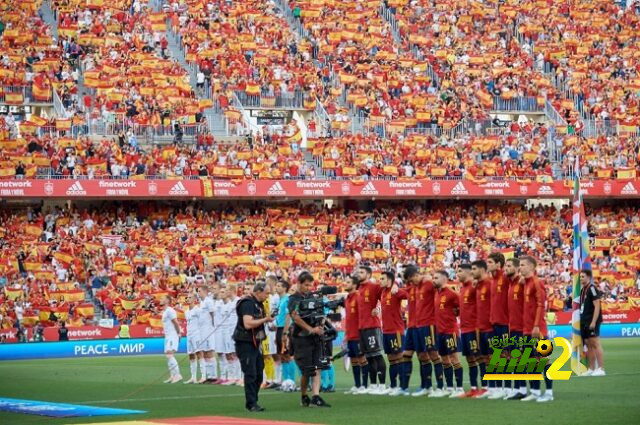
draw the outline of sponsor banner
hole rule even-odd
[[[136,414],[146,413],[146,411],[125,409],[109,408],[84,405],[76,405],[64,403],[55,403],[43,401],[30,400],[7,398],[0,398],[0,411],[4,411],[23,414],[31,414],[52,417],[71,417],[104,416]]]
[[[121,339],[83,341],[42,342],[38,343],[4,344],[0,345],[0,360],[10,360],[56,358],[68,358],[101,357],[131,355],[141,355],[162,354],[164,350],[164,338],[138,338],[136,339]],[[186,337],[182,337],[177,351],[186,353]]]
[[[92,197],[135,198],[143,197],[165,198],[202,197],[202,186],[200,180],[82,180],[62,179],[60,180],[0,180],[0,198],[35,197],[76,198]]]
[[[79,327],[68,327],[68,336],[69,340],[84,340],[107,339],[117,338],[119,331],[119,327],[112,327],[83,326]],[[130,325],[129,328],[131,338],[139,338],[162,337],[163,333],[162,328],[155,328],[145,325]],[[45,341],[58,341],[58,331],[59,327],[56,326],[52,327],[46,327],[44,330],[44,337]]]
[[[606,324],[602,323],[600,330],[600,338],[636,338],[640,337],[640,323],[628,324],[618,324],[608,323]],[[571,325],[553,325],[548,327],[549,329],[549,333],[548,337],[551,339],[558,336],[568,339],[572,338],[572,330]]]
[[[635,309],[633,310],[627,310],[623,311],[619,310],[608,310],[603,312],[603,323],[640,323],[640,310]],[[571,312],[563,312],[565,311],[556,313],[556,324],[560,325],[565,324],[571,324]]]
[[[206,180],[204,185],[202,180],[0,180],[0,198],[42,197],[71,198],[99,197],[104,198],[180,198],[184,197],[209,198],[425,198],[571,198],[572,185],[564,181],[547,183],[509,180],[482,182],[465,180],[372,180],[368,181],[332,180]],[[625,198],[640,197],[640,180],[592,180],[580,182],[586,198]]]

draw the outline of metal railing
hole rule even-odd
[[[231,100],[233,106],[240,110],[241,114],[241,118],[237,124],[236,122],[236,129],[239,136],[240,134],[240,126],[244,127],[251,133],[255,135],[259,133],[260,129],[257,125],[253,125],[250,120],[246,119],[250,115],[245,109],[242,103],[238,97],[235,91]]]
[[[292,93],[276,95],[272,96],[263,91],[261,95],[250,95],[243,91],[236,90],[234,94],[245,108],[285,109],[305,109],[304,104],[305,96],[303,92],[298,90]]]
[[[53,104],[55,112],[56,113],[58,117],[66,118],[67,116],[67,112],[61,100],[56,91],[57,90],[52,90],[53,96]]]
[[[505,99],[499,96],[494,96],[493,109],[497,111],[529,112],[544,112],[544,107],[537,104],[537,97],[518,97],[510,99]]]
[[[555,125],[563,126],[567,124],[566,120],[562,117],[551,103],[547,100],[545,100],[545,117]]]

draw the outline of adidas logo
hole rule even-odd
[[[87,193],[83,187],[80,183],[81,182],[75,182],[72,186],[67,189],[66,194],[69,195],[73,196],[82,195],[86,195]]]
[[[538,190],[537,194],[540,195],[552,195],[554,194],[554,190],[549,186],[545,185],[542,185]]]
[[[286,191],[283,188],[280,182],[276,182],[268,189],[267,194],[272,196],[276,195],[277,196],[282,195],[286,195]]]
[[[372,182],[368,182],[363,188],[360,193],[362,195],[378,195],[379,193]]]
[[[458,182],[454,187],[451,192],[452,195],[466,195],[469,193],[462,182]]]
[[[182,182],[178,182],[170,189],[169,194],[170,195],[188,195],[189,193],[184,186]]]
[[[621,191],[621,194],[628,195],[637,195],[638,193],[637,189],[635,187],[632,182],[628,182],[623,188]]]

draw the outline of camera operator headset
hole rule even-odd
[[[247,411],[256,412],[266,410],[258,405],[258,393],[263,380],[264,362],[262,351],[262,342],[266,337],[264,325],[274,320],[273,316],[267,316],[264,310],[263,303],[269,295],[269,286],[265,283],[258,283],[254,285],[252,294],[241,298],[236,305],[236,311],[238,319],[233,338],[236,344],[236,353],[240,361],[242,371],[244,375],[244,386]]]
[[[310,272],[304,271],[298,277],[297,291],[290,296],[288,308],[293,324],[291,339],[294,358],[302,374],[300,386],[302,395],[301,400],[302,407],[308,407],[312,404],[318,407],[331,407],[320,396],[321,377],[319,371],[322,367],[320,359],[323,348],[322,336],[324,332],[323,322],[319,322],[314,318],[307,318],[301,310],[306,311],[311,304],[318,301],[311,292],[314,279]],[[307,395],[308,385],[311,378],[312,398]]]

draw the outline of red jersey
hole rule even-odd
[[[394,334],[404,331],[405,327],[402,317],[401,307],[402,300],[407,299],[409,294],[403,289],[399,289],[395,295],[391,294],[391,288],[383,288],[381,293],[382,327],[383,333],[388,334]]]
[[[491,332],[493,329],[490,319],[491,305],[491,278],[486,279],[478,282],[476,286],[476,298],[477,320],[477,328],[482,332]]]
[[[417,315],[416,304],[416,297],[417,287],[413,285],[410,285],[407,290],[408,295],[407,314],[408,318],[407,319],[407,328],[415,328],[417,320],[416,321]]]
[[[380,285],[369,282],[365,282],[360,285],[358,291],[358,302],[359,324],[359,329],[381,328],[380,317],[372,315],[372,310],[376,308],[382,292],[382,288]]]
[[[491,303],[490,322],[495,325],[508,325],[509,318],[508,311],[508,286],[503,270],[498,270],[492,280],[491,285]]]
[[[527,335],[531,335],[533,328],[538,326],[540,331],[540,336],[544,337],[547,336],[547,329],[545,315],[547,301],[546,296],[546,290],[543,283],[539,281],[537,277],[533,277],[525,279],[524,292],[523,321],[523,333]]]
[[[435,292],[436,328],[437,333],[442,334],[457,334],[458,332],[457,314],[456,309],[460,307],[459,301],[459,297],[457,293],[448,287],[444,287],[439,289]]]
[[[523,328],[523,317],[524,295],[524,286],[521,282],[520,277],[516,275],[513,279],[505,276],[505,280],[509,286],[508,292],[509,314],[509,330],[511,331],[522,332]]]
[[[435,315],[434,300],[435,288],[432,282],[427,280],[424,280],[420,282],[416,288],[416,327],[424,327],[436,324]]]
[[[359,340],[359,327],[358,304],[358,292],[354,292],[348,294],[345,301],[345,326],[346,340],[349,341]]]
[[[460,324],[461,332],[465,333],[470,332],[475,332],[477,328],[476,292],[476,289],[470,281],[462,284],[459,295],[460,315]]]

